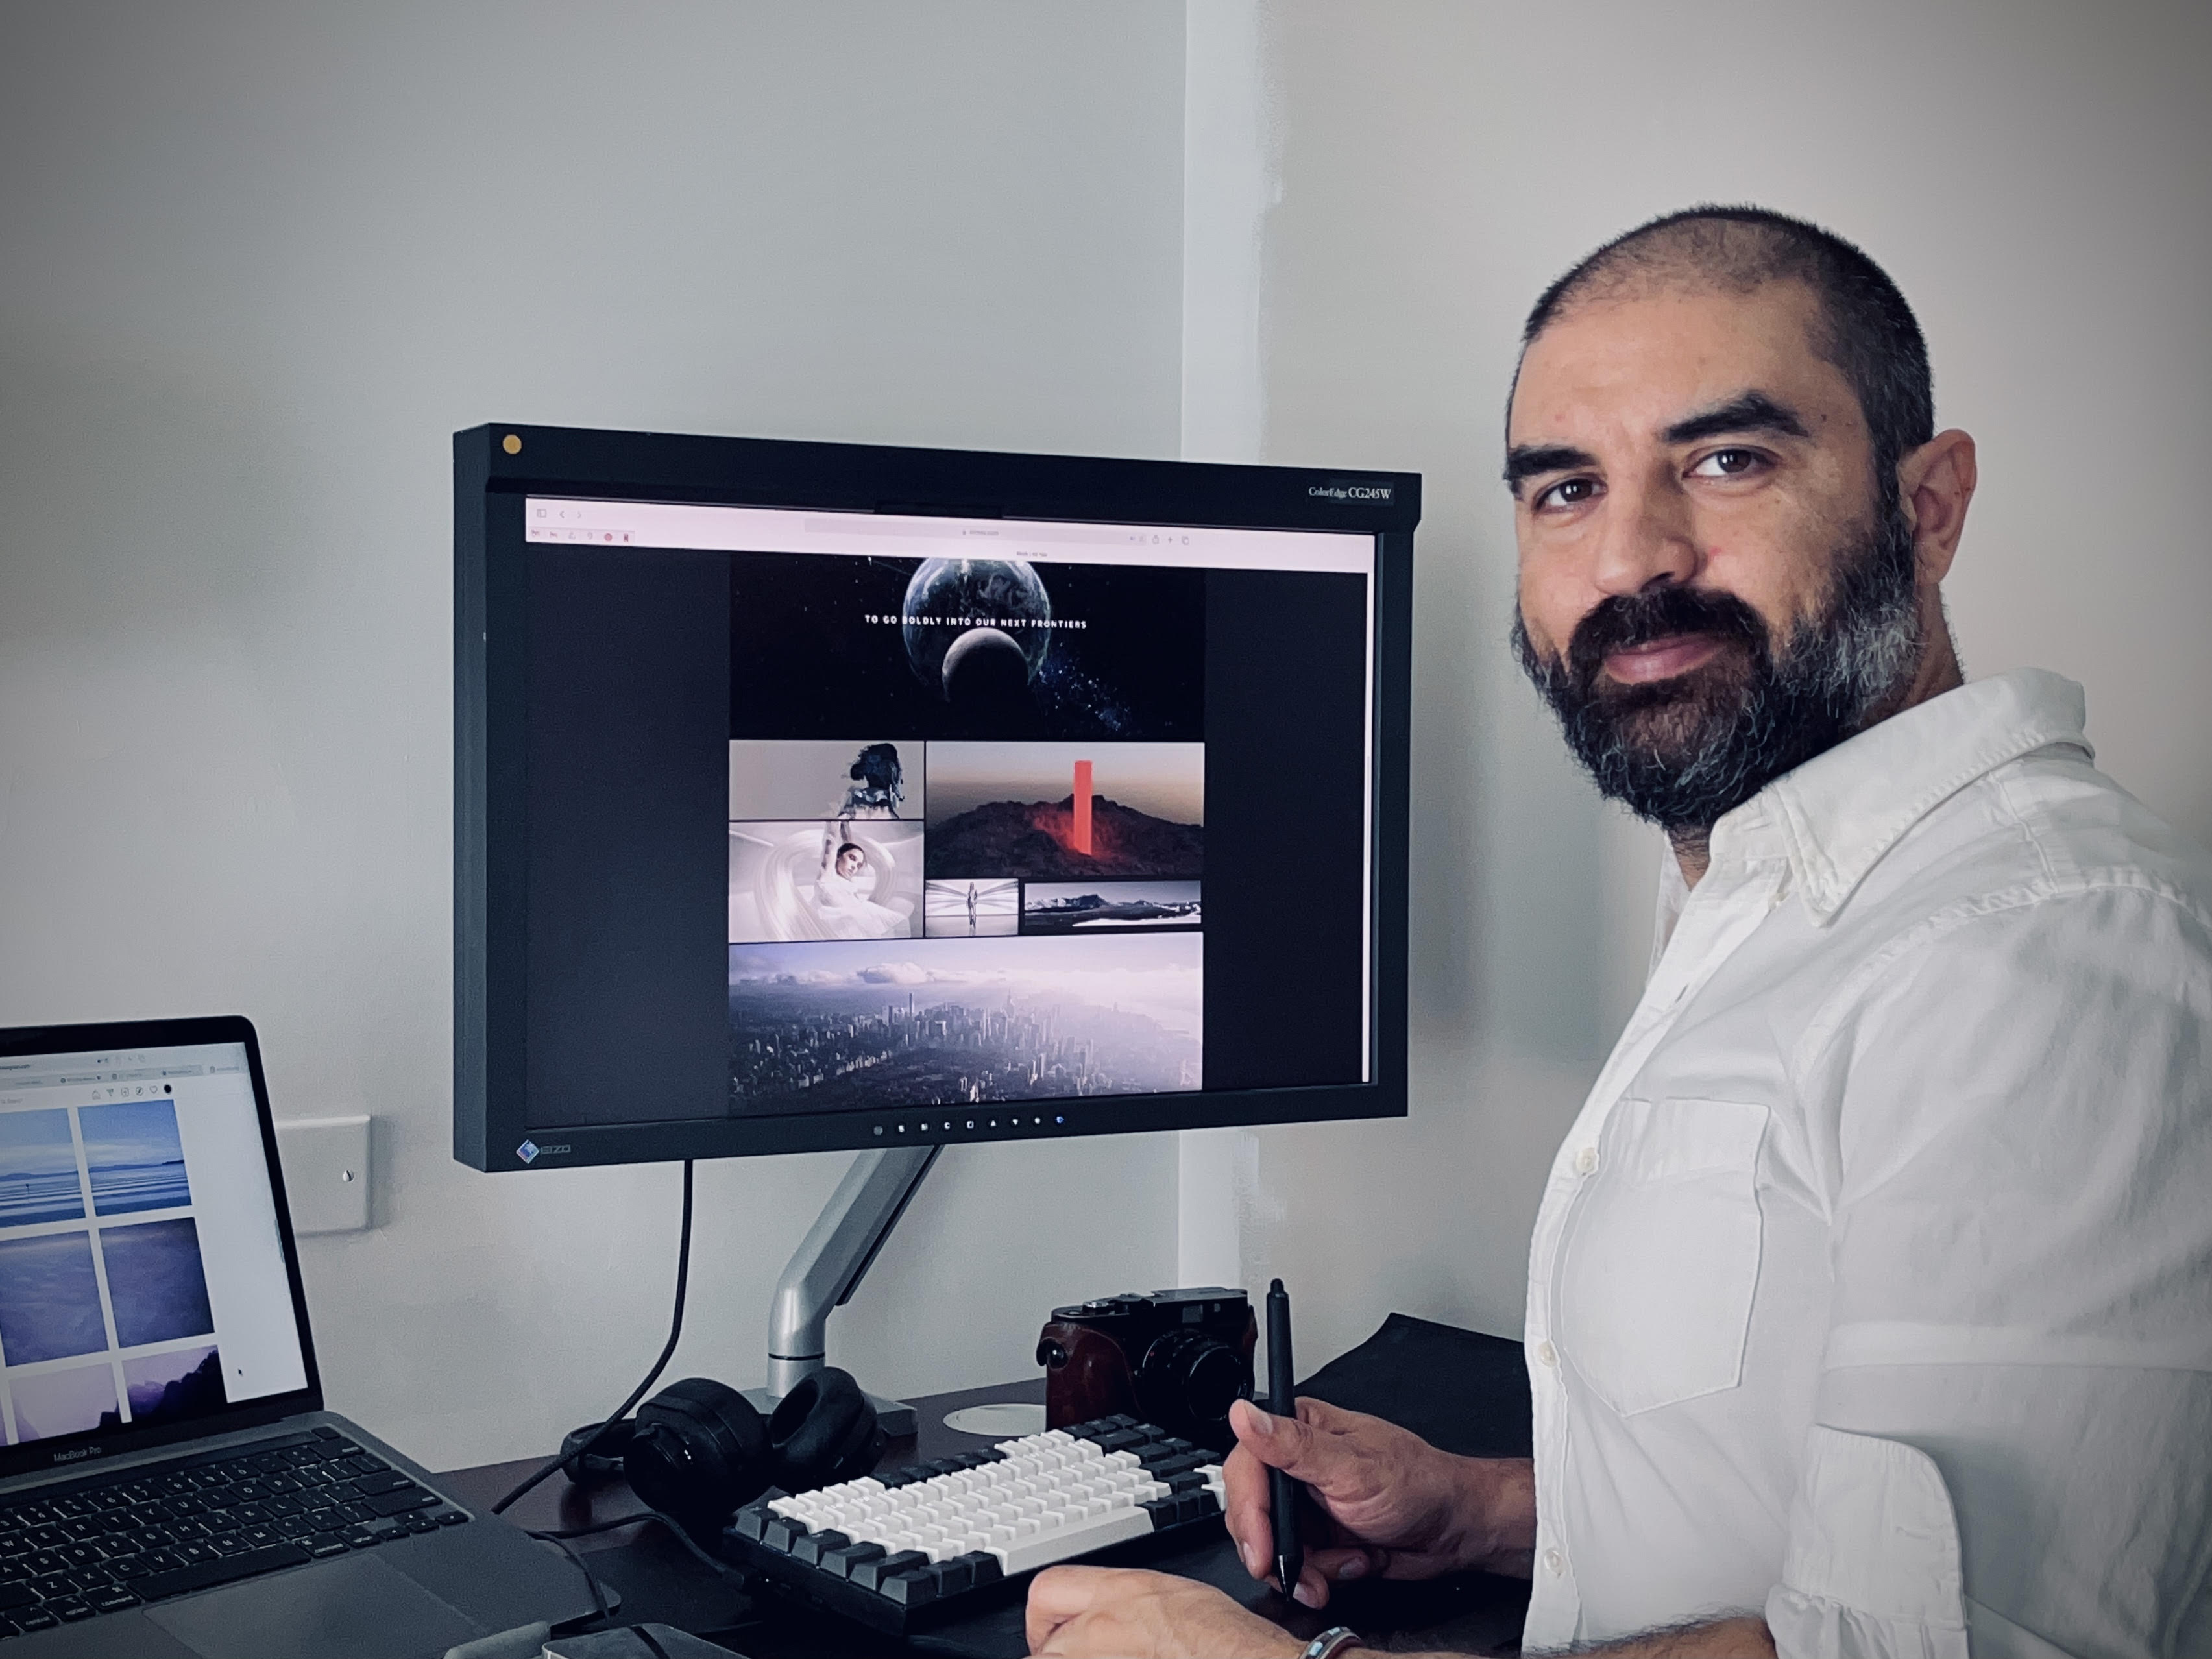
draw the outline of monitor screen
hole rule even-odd
[[[1284,489],[1290,522],[1207,522],[1194,474],[1262,471],[1119,465],[1181,476],[1177,492],[1124,489],[1117,516],[1050,511],[886,509],[668,499],[584,478],[488,493],[481,556],[462,532],[459,565],[505,594],[506,719],[485,720],[485,793],[511,774],[513,815],[486,814],[482,896],[471,892],[470,778],[462,778],[463,970],[472,910],[485,915],[483,997],[463,993],[463,1082],[485,1095],[482,1127],[457,1112],[460,1156],[493,1170],[647,1157],[1059,1134],[1402,1109],[1402,1001],[1382,971],[1385,844],[1403,825],[1386,796],[1386,531]],[[465,729],[477,685],[488,714],[499,709],[500,649],[463,628],[459,683]],[[499,1054],[501,989],[514,1040]]]

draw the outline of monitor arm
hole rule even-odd
[[[828,1315],[848,1301],[942,1149],[935,1145],[866,1151],[859,1153],[781,1274],[771,1304],[766,1387],[747,1395],[765,1411],[825,1363]],[[914,1432],[912,1407],[870,1395],[886,1432],[895,1436]]]

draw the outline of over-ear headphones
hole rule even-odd
[[[859,1477],[872,1468],[886,1443],[875,1411],[849,1372],[827,1366],[808,1376],[782,1399],[767,1419],[741,1393],[712,1379],[690,1378],[674,1383],[640,1406],[633,1419],[611,1428],[588,1455],[578,1455],[594,1431],[592,1425],[572,1432],[562,1443],[563,1469],[581,1484],[623,1473],[641,1500],[695,1531],[712,1529],[771,1485],[794,1492]]]

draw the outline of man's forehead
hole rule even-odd
[[[1527,349],[1517,378],[1508,428],[1512,445],[1593,436],[1606,428],[1638,435],[1656,434],[1686,416],[1757,388],[1803,411],[1813,428],[1856,413],[1856,400],[1843,373],[1815,349],[1818,305],[1810,290],[1798,283],[1774,283],[1745,293],[1681,287],[1575,303],[1554,319]]]

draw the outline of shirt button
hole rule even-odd
[[[1557,1350],[1549,1340],[1546,1340],[1539,1343],[1535,1352],[1540,1363],[1547,1367],[1555,1367],[1558,1362]]]
[[[1594,1171],[1598,1164],[1598,1153],[1595,1147],[1586,1146],[1577,1153],[1574,1160],[1573,1166],[1577,1174],[1587,1176]]]
[[[1544,1557],[1545,1566],[1553,1575],[1559,1576],[1564,1572],[1565,1563],[1562,1552],[1556,1547],[1547,1549]]]

